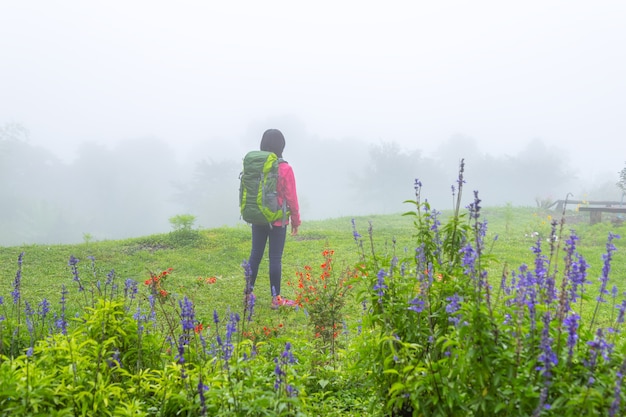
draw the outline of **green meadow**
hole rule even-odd
[[[187,230],[115,241],[88,241],[73,245],[32,245],[0,248],[0,415],[142,415],[146,416],[195,415],[619,415],[625,346],[619,317],[626,287],[626,242],[613,237],[614,250],[606,247],[610,234],[623,235],[625,227],[618,217],[590,226],[587,214],[513,206],[481,208],[477,219],[465,210],[440,212],[435,223],[429,207],[418,204],[412,215],[377,215],[304,222],[297,236],[288,236],[283,259],[283,296],[299,301],[299,306],[271,310],[266,258],[261,265],[253,305],[243,297],[246,280],[244,264],[250,250],[250,231],[247,225],[201,230]],[[587,261],[585,290],[563,302],[578,287],[567,280],[574,275],[566,244],[573,230],[578,238],[574,252]],[[537,279],[522,296],[514,286],[523,264]],[[574,310],[580,317],[569,340],[566,323]],[[554,280],[546,287],[539,276]],[[469,266],[469,248],[475,247]],[[610,271],[605,259],[610,251]]]

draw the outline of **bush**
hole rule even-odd
[[[574,232],[566,239],[558,239],[558,224],[553,221],[547,256],[539,238],[533,248],[535,258],[533,267],[522,265],[517,271],[503,276],[499,287],[489,283],[487,272],[489,257],[486,253],[487,223],[481,219],[478,192],[470,206],[467,218],[455,213],[446,225],[441,226],[427,204],[419,201],[420,184],[416,181],[415,224],[418,232],[416,248],[399,256],[393,252],[383,258],[373,250],[366,258],[363,274],[368,286],[360,297],[368,306],[364,329],[357,343],[360,359],[356,368],[356,374],[365,375],[375,395],[371,404],[384,404],[383,415],[475,416],[604,415],[617,416],[624,396],[621,392],[622,375],[626,369],[626,345],[620,334],[626,307],[626,301],[617,302],[617,289],[610,291],[608,285],[610,266],[618,235],[609,234],[597,298],[590,296],[586,262],[576,249],[578,239]],[[563,240],[563,270],[559,271],[557,258]],[[605,314],[612,309],[619,314]],[[591,313],[583,317],[583,310]]]

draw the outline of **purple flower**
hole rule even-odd
[[[64,284],[62,284],[61,297],[60,303],[61,305],[61,313],[58,319],[55,324],[58,329],[60,330],[63,335],[67,335],[67,323],[65,315],[66,313],[66,300],[67,302],[66,296],[68,293]]]
[[[137,306],[137,309],[134,315],[133,314],[133,319],[137,321],[138,327],[138,332],[139,334],[143,331],[144,327],[142,323],[147,319],[143,313],[142,315],[142,311],[140,306]]]
[[[477,220],[480,216],[480,211],[481,207],[480,204],[481,200],[478,197],[478,191],[474,191],[474,201],[468,206],[469,214],[470,219],[474,219]]]
[[[219,323],[219,317],[217,312],[214,308],[213,316],[213,320],[216,325]]]
[[[356,228],[356,223],[354,218],[351,219],[351,220],[353,232],[353,237],[355,241],[356,242],[358,243],[360,238],[362,237],[358,232]]]
[[[34,312],[28,301],[25,301],[25,313],[27,328],[32,338],[34,334],[34,322],[33,320]]]
[[[449,315],[448,321],[456,326],[460,322],[460,317],[454,314],[459,311],[460,307],[459,301],[461,301],[460,297],[456,293],[451,297],[447,297],[446,300],[450,303],[446,305],[445,310]]]
[[[137,282],[129,278],[125,280],[124,294],[125,298],[129,298],[130,300],[134,300],[138,292],[138,286]]]
[[[471,277],[476,277],[476,262],[478,257],[476,252],[472,246],[472,245],[468,243],[461,250],[463,257],[461,263],[462,266],[465,267],[464,273]]]
[[[550,336],[550,331],[551,315],[548,310],[542,317],[543,327],[541,338],[541,351],[538,358],[538,361],[541,365],[536,368],[544,372],[542,373],[547,380],[552,376],[551,369],[558,364],[558,358],[556,354],[552,349],[552,339]]]
[[[549,305],[550,304],[557,299],[557,297],[554,279],[549,275],[548,270],[549,262],[546,256],[542,254],[541,243],[541,239],[537,239],[535,246],[531,248],[535,255],[535,269],[534,273],[535,275],[534,282],[537,286],[539,291],[544,297],[544,302]]]
[[[250,265],[248,261],[247,260],[243,260],[241,265],[244,270],[244,274],[246,286],[245,289],[245,294],[249,294],[253,291],[252,276],[252,270]]]
[[[120,353],[119,349],[114,349],[114,351],[112,352],[110,360],[108,360],[108,364],[110,368],[116,367],[120,367],[121,369],[121,362]]]
[[[607,288],[609,276],[611,265],[612,255],[616,248],[613,243],[613,239],[619,239],[620,237],[618,234],[609,233],[608,239],[606,245],[606,253],[602,257],[604,261],[603,265],[602,274],[600,279],[601,283],[600,294],[597,298],[597,302],[606,302],[603,297],[603,294],[608,294]]]
[[[296,361],[291,351],[291,342],[286,342],[285,346],[285,350],[281,354],[281,356],[274,359],[276,365],[274,371],[276,377],[274,385],[275,390],[279,390],[283,384],[285,387],[285,391],[289,397],[297,396],[297,390],[293,387],[286,383],[286,370],[289,365],[295,363]]]
[[[178,362],[180,364],[184,364],[185,362],[184,356],[185,350],[185,342],[181,335],[181,340],[179,340],[178,349],[178,353],[175,358]]]
[[[291,351],[291,343],[286,341],[285,345],[285,349],[281,355],[281,356],[285,363],[292,364],[296,363],[296,360]]]
[[[181,322],[182,328],[184,333],[188,333],[194,330],[195,324],[195,313],[193,304],[186,295],[183,300],[179,302],[181,313]]]
[[[563,324],[564,325],[568,335],[567,339],[568,353],[568,358],[571,359],[573,355],[573,351],[575,347],[578,340],[578,336],[577,331],[579,326],[580,318],[581,318],[576,312],[572,312],[564,319]]]
[[[414,183],[414,187],[416,199],[416,201],[419,205],[420,199],[420,195],[422,186],[422,182],[419,179],[415,178]]]
[[[38,308],[38,314],[41,318],[43,321],[46,318],[49,312],[50,308],[50,304],[46,298],[45,298],[39,303]]]
[[[178,345],[178,352],[176,356],[175,355],[175,359],[181,366],[181,378],[185,379],[187,376],[184,365],[185,363],[185,359],[184,355],[185,351],[185,347],[187,343],[185,335],[181,335],[179,338]]]
[[[281,384],[283,381],[283,377],[285,373],[281,367],[280,360],[277,358],[274,359],[276,365],[274,371],[276,378],[274,385],[274,389],[277,390],[280,388]]]
[[[246,303],[244,311],[247,313],[246,319],[249,323],[252,319],[252,318],[256,301],[256,297],[254,293],[250,293],[245,296],[246,300]]]
[[[78,284],[78,288],[80,292],[84,291],[84,288],[78,273],[77,265],[79,261],[79,259],[78,259],[72,255],[71,254],[68,264],[71,268],[73,277],[73,280]]]
[[[461,159],[460,162],[459,169],[459,173],[457,181],[457,184],[459,192],[462,188],[462,186],[465,182],[463,174],[464,174],[464,159]]]
[[[227,363],[230,359],[234,350],[234,346],[232,342],[232,338],[233,334],[237,332],[237,324],[240,320],[239,314],[235,313],[230,313],[230,319],[226,326],[226,331],[225,340],[222,346],[222,350],[224,355],[224,359]]]
[[[573,230],[565,243],[565,249],[566,253],[565,260],[565,275],[570,284],[570,295],[564,307],[566,312],[570,309],[569,302],[574,303],[577,301],[579,288],[582,294],[582,286],[586,283],[587,269],[589,266],[581,255],[576,252],[576,244],[579,239]]]
[[[202,375],[200,375],[198,384],[197,388],[201,407],[201,416],[205,416],[207,412],[206,401],[206,399],[204,393],[209,390],[209,387],[203,383]]]
[[[523,264],[519,268],[519,274],[517,275],[516,292],[516,301],[520,306],[525,304],[528,308],[531,321],[531,325],[534,330],[536,315],[537,291],[535,277],[529,270],[527,265]]]
[[[417,272],[420,273],[423,271],[425,266],[427,262],[426,258],[425,247],[424,243],[421,243],[415,250],[415,257],[417,268]]]
[[[436,210],[432,210],[429,215],[430,223],[430,230],[434,232],[438,232],[441,223],[438,217],[438,216],[442,213]]]
[[[577,301],[579,288],[580,288],[582,294],[582,288],[584,284],[588,283],[587,278],[587,271],[589,264],[585,260],[579,253],[575,255],[576,260],[572,262],[571,269],[568,275],[568,277],[571,283],[570,299],[573,304]]]
[[[379,298],[379,303],[382,303],[382,299],[384,295],[384,290],[388,288],[388,287],[385,283],[385,278],[386,274],[385,270],[381,268],[378,273],[377,276],[377,282],[372,289],[377,290],[377,294]]]
[[[111,269],[109,273],[107,275],[107,279],[105,283],[106,286],[112,285],[115,276],[115,272],[114,269]]]
[[[593,370],[597,362],[598,357],[601,356],[607,362],[612,351],[613,345],[607,342],[604,336],[603,328],[598,328],[595,335],[594,340],[586,342],[590,348],[589,351],[589,359],[585,361],[585,365],[591,370]]]
[[[424,305],[425,305],[424,301],[418,294],[413,300],[409,301],[410,307],[408,307],[408,310],[413,311],[417,313],[421,313],[424,309]]]
[[[148,297],[150,308],[150,319],[153,323],[154,326],[156,326],[156,320],[157,322],[156,313],[156,300],[153,293],[151,293]]]
[[[11,292],[13,299],[14,304],[18,304],[20,297],[21,286],[22,272],[22,267],[24,252],[21,252],[18,258],[18,270],[17,270],[13,285],[13,291]]]

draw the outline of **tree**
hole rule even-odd
[[[618,187],[622,192],[622,197],[626,195],[626,167],[624,167],[619,173],[619,180],[616,185],[618,186]]]
[[[239,218],[238,194],[239,186],[238,177],[242,165],[233,161],[226,160],[222,161],[202,160],[195,165],[192,181],[178,182],[176,197],[178,203],[182,206],[183,210],[196,216],[200,224],[205,227],[216,227],[235,224]]]
[[[442,194],[435,191],[446,188],[445,183],[446,179],[439,166],[432,160],[422,157],[420,150],[403,150],[396,142],[385,142],[370,148],[370,157],[364,173],[355,180],[355,187],[358,191],[359,201],[373,213],[379,214],[400,212],[405,209],[403,202],[413,197],[413,186],[415,179],[419,179],[428,189],[434,191],[429,196],[433,195],[438,204],[443,204]]]
[[[57,190],[61,189],[63,168],[59,159],[46,149],[31,145],[28,141],[28,131],[20,124],[8,124],[0,128],[0,202],[0,229],[2,233],[0,237],[0,244],[18,244],[26,242],[54,242],[59,233],[66,229],[61,199]]]

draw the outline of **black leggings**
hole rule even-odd
[[[269,225],[252,225],[252,244],[249,262],[251,275],[249,285],[249,291],[253,290],[258,273],[259,267],[264,254],[267,241],[269,240],[269,273],[270,289],[272,296],[276,296],[280,295],[281,288],[282,258],[286,237],[286,227],[276,226],[271,227]]]

